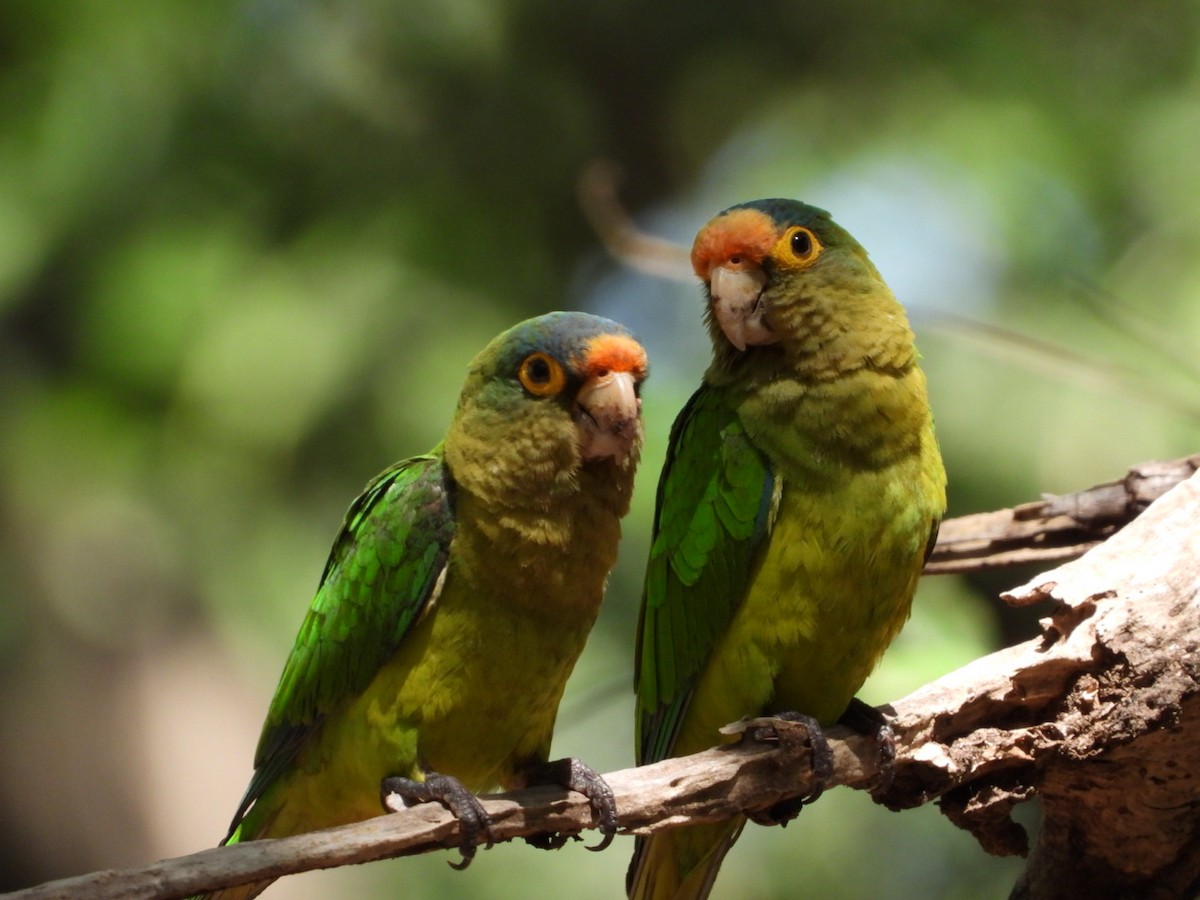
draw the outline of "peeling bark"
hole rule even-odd
[[[1076,897],[1082,889],[1095,897],[1184,897],[1193,894],[1200,871],[1200,614],[1200,476],[1193,476],[1148,510],[1147,515],[1086,556],[1005,595],[1018,603],[1048,597],[1061,604],[1048,632],[1058,646],[1073,647],[1073,657],[1091,664],[1070,686],[1056,711],[1055,726],[1063,733],[1053,764],[1043,766],[1034,782],[1046,816],[1040,839],[1014,897]]]
[[[876,799],[897,810],[936,801],[952,822],[970,831],[988,853],[1026,853],[1028,837],[1009,815],[1015,805],[1036,797],[1044,809],[1044,823],[1013,897],[1028,900],[1192,897],[1200,879],[1200,473],[1162,494],[1143,514],[1082,557],[1003,595],[1011,604],[1053,603],[1039,637],[972,662],[884,708],[896,733],[896,759],[890,784],[875,790]],[[100,872],[16,892],[12,898],[170,898],[295,872],[455,847],[458,826],[444,809],[424,806],[313,834],[220,848],[123,872]],[[645,833],[762,810],[781,800],[812,793],[808,745],[802,728],[778,721],[779,742],[768,745],[747,741],[604,776],[614,791],[622,833]],[[538,788],[484,799],[498,841],[550,832],[577,833],[593,826],[588,800],[556,788]],[[868,790],[882,782],[875,742],[840,727],[827,732],[835,762],[834,783]],[[1085,504],[1071,499],[1071,517],[1078,522]]]

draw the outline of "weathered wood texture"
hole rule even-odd
[[[1040,637],[982,658],[883,708],[898,735],[893,780],[876,798],[895,809],[936,801],[951,820],[972,832],[989,853],[1023,853],[1027,835],[1008,816],[1014,805],[1036,796],[1044,809],[1044,823],[1014,897],[1031,900],[1192,897],[1200,880],[1200,485],[1198,473],[1165,492],[1138,518],[1083,556],[1005,594],[1015,604],[1046,602],[1049,607]],[[426,806],[327,831],[206,851],[132,870],[100,872],[16,892],[11,898],[169,898],[268,877],[456,846],[458,834],[454,820],[441,808]],[[807,744],[803,732],[781,723],[777,744],[742,743],[605,776],[616,794],[622,831],[641,833],[763,809],[781,799],[811,792]],[[546,832],[574,833],[591,827],[591,811],[584,798],[547,787],[485,799],[498,841]],[[866,789],[880,781],[874,743],[841,727],[828,732],[835,755],[834,783]],[[1109,521],[1110,515],[1090,516],[1091,501],[1048,499],[1038,515],[1054,522],[1066,503],[1072,520]],[[1104,509],[1143,506],[1144,486],[1165,483],[1154,474],[1141,474],[1132,488],[1122,485]]]
[[[1123,478],[1082,491],[1058,496],[1052,495],[1013,508],[959,517],[943,522],[934,551],[925,570],[927,574],[949,574],[1027,564],[1049,564],[1075,558],[1105,540],[1165,492],[1200,469],[1200,454],[1173,460],[1149,462],[1132,467]]]

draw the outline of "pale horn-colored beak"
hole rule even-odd
[[[779,339],[773,334],[765,320],[761,295],[767,279],[762,267],[754,266],[734,268],[719,266],[710,271],[709,288],[713,315],[728,340],[741,352],[747,347],[774,343]]]
[[[623,463],[641,436],[640,408],[642,403],[636,394],[633,374],[625,371],[614,371],[601,376],[594,376],[584,383],[577,395],[575,418],[580,435],[580,452],[584,460],[612,458]]]

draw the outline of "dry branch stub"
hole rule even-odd
[[[1200,870],[1200,474],[1163,493],[1164,485],[1197,468],[1193,456],[1159,479],[1136,467],[1134,482],[1162,494],[1141,515],[1085,555],[1005,594],[1009,603],[1053,603],[1039,637],[976,660],[884,708],[896,734],[895,778],[875,796],[892,808],[909,808],[937,799],[949,819],[969,830],[993,853],[1024,853],[1027,837],[1009,815],[1015,805],[1037,795],[1045,818],[1024,876],[1013,891],[1017,899],[1194,897]],[[456,821],[442,808],[422,806],[393,815],[311,834],[215,849],[130,870],[97,872],[17,892],[23,900],[182,897],[212,887],[454,846],[460,840]],[[729,817],[812,791],[808,747],[784,733],[775,747],[747,742],[604,776],[616,794],[622,833],[640,833]],[[595,826],[587,799],[560,789],[539,788],[483,799],[500,841],[550,831],[573,833]],[[835,757],[833,783],[869,789],[879,780],[876,742],[838,726],[827,733]],[[1147,494],[1124,483],[1119,495],[1135,512]],[[1072,496],[1073,522],[1084,507]]]
[[[1034,563],[1049,564],[1073,559],[1101,543],[1142,512],[1158,498],[1200,469],[1200,454],[1171,460],[1147,462],[1131,467],[1124,477],[1076,493],[1046,496],[1042,499],[1007,509],[967,515],[943,521],[938,541],[925,570],[927,574],[948,574]]]
[[[1037,844],[1013,897],[1185,897],[1200,874],[1200,584],[1200,475],[1193,475],[1156,500],[1140,517],[1084,556],[1003,595],[1011,603],[1055,602],[1039,638],[980,660],[896,704],[898,736],[906,757],[886,802],[900,807],[918,801],[921,793],[937,794],[948,817],[974,833],[989,852],[1023,852],[1025,834],[1007,815],[1014,805],[1037,793],[1045,817]]]

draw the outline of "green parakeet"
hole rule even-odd
[[[612,794],[599,776],[574,759],[547,763],[558,703],[597,614],[629,504],[642,441],[639,392],[648,369],[644,350],[621,325],[583,313],[552,313],[521,323],[494,339],[472,362],[446,437],[432,452],[397,463],[374,478],[350,507],[276,689],[255,755],[255,771],[224,843],[292,835],[382,814],[381,786],[410,802],[440,800],[459,816],[465,833],[487,836],[488,820],[471,792],[554,781],[590,796],[608,842],[616,828]],[[223,898],[253,896],[269,881],[217,894]],[[463,848],[464,865],[475,849],[470,842]]]
[[[719,728],[742,717],[796,711],[827,725],[837,721],[906,619],[921,570],[945,507],[945,479],[917,350],[904,312],[861,246],[825,212],[796,201],[770,199],[738,205],[718,215],[699,232],[692,251],[693,268],[706,286],[713,359],[700,386],[675,421],[661,481],[638,634],[636,732],[639,764],[696,752],[720,742]],[[627,881],[631,898],[705,898],[745,819],[682,828],[639,839]]]

